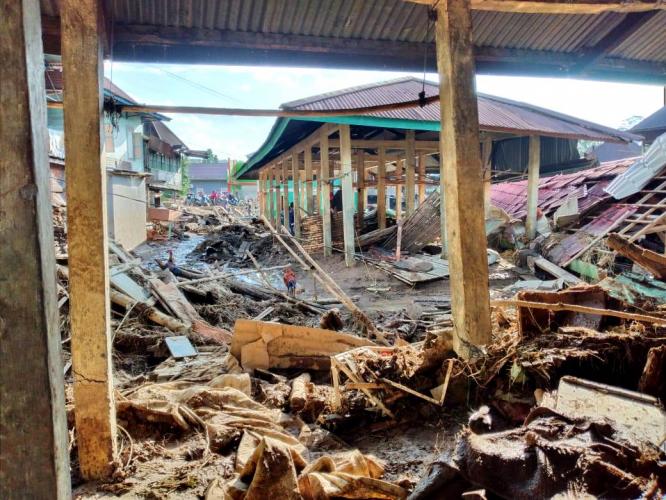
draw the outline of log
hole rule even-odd
[[[666,256],[657,253],[630,242],[629,240],[616,233],[610,233],[607,239],[607,246],[636,263],[648,271],[656,278],[660,280],[666,279]]]
[[[150,320],[155,323],[165,327],[174,332],[179,333],[187,332],[191,326],[177,319],[165,314],[153,307],[141,302],[137,303],[134,299],[122,293],[112,289],[110,292],[112,302],[126,309],[133,307],[137,312],[145,315]]]

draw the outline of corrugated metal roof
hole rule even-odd
[[[666,167],[666,132],[658,137],[643,156],[635,161],[623,174],[619,176],[606,188],[606,192],[616,199],[623,199],[640,191],[660,172]]]
[[[509,132],[524,135],[536,134],[547,136],[615,142],[636,140],[640,137],[532,105],[484,94],[478,94],[479,125],[481,130]],[[423,87],[423,82],[417,78],[407,77],[388,81],[345,89],[282,104],[283,109],[317,110],[350,109],[415,100]],[[363,115],[390,119],[440,122],[440,103],[432,103],[422,108],[418,107],[380,112]],[[439,85],[426,81],[425,88],[427,95],[436,95],[439,91]]]
[[[160,121],[154,121],[149,123],[149,126],[153,128],[158,138],[164,142],[168,143],[171,147],[178,146],[182,146],[188,148],[183,141],[168,127]]]
[[[649,131],[663,129],[666,131],[666,106],[664,106],[654,113],[645,118],[630,129],[630,131],[638,134]],[[666,38],[666,33],[664,33],[664,38]]]
[[[223,45],[235,33],[312,37],[320,40],[350,40],[348,59],[337,57],[336,63],[349,67],[357,56],[369,65],[374,60],[356,49],[355,44],[365,41],[386,42],[386,52],[378,51],[376,59],[391,69],[400,69],[411,60],[416,68],[422,60],[423,44],[434,42],[434,30],[428,28],[427,5],[400,0],[103,0],[107,15],[117,32],[136,33],[129,41],[120,37],[114,40],[114,53],[128,60],[146,60],[146,53],[140,48],[159,47],[164,51],[151,51],[149,57],[159,57],[165,62],[185,61],[190,54],[198,53],[201,62],[210,62],[216,58],[223,59],[225,50],[237,49],[244,43],[249,46],[252,41],[238,42],[229,46]],[[592,15],[568,14],[537,14],[479,11],[472,11],[473,38],[477,51],[477,68],[487,61],[486,71],[498,73],[516,72],[517,68],[525,74],[543,72],[537,65],[526,64],[514,54],[488,54],[484,59],[483,48],[527,51],[547,67],[549,72],[566,75],[568,69],[552,62],[558,57],[573,69],[578,62],[577,57],[568,58],[562,56],[583,54],[623,21],[628,14],[610,12]],[[636,65],[623,64],[627,61],[662,63],[655,73],[666,79],[666,71],[663,64],[666,60],[666,12],[661,12],[648,21],[594,65],[611,74],[640,73]],[[246,54],[246,58],[265,60],[263,52],[293,51],[293,58],[282,58],[277,64],[297,65],[299,57],[309,52],[299,41],[285,38],[282,43],[263,47],[247,47],[255,51]],[[59,2],[55,0],[41,0],[42,13],[54,17],[59,15]],[[391,55],[391,43],[402,42],[405,50],[414,54],[399,60]],[[309,50],[323,62],[331,57],[331,51]],[[162,28],[181,28],[186,31],[158,32]],[[434,66],[434,51],[430,50],[430,65]],[[190,37],[198,37],[199,43],[191,43]],[[215,33],[201,33],[210,29]],[[167,42],[159,39],[171,37]]]
[[[575,194],[578,199],[579,211],[584,213],[605,200],[611,197],[602,190],[609,184],[610,180],[626,171],[635,159],[624,159],[617,161],[605,163],[597,167],[568,174],[561,174],[549,177],[541,177],[539,183],[538,206],[545,215],[550,215],[571,196]],[[527,180],[499,183],[491,185],[491,200],[492,204],[502,209],[512,216],[518,218],[524,217],[527,212]]]

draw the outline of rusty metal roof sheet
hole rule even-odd
[[[479,125],[482,130],[515,133],[521,135],[535,134],[556,137],[605,141],[613,142],[639,140],[641,137],[542,108],[524,103],[485,94],[478,94]],[[429,96],[438,94],[440,86],[431,82],[425,82],[413,77],[405,77],[393,80],[344,89],[286,103],[281,106],[285,109],[317,110],[350,109],[415,100],[423,87]],[[440,122],[440,103],[432,103],[422,108],[418,107],[372,113],[363,115],[389,119]]]
[[[603,201],[610,199],[610,195],[604,192],[604,188],[609,184],[612,179],[626,171],[636,158],[604,163],[597,167],[572,173],[540,178],[538,200],[538,207],[545,215],[550,215],[571,196],[575,194],[578,199],[578,205],[580,213],[585,213]],[[512,216],[518,218],[524,217],[527,212],[527,180],[499,183],[491,186],[491,200],[492,204],[502,209]]]

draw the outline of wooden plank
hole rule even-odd
[[[330,195],[331,197],[331,186],[329,182],[330,172],[328,140],[329,142],[328,129],[325,125],[320,128],[320,184],[322,221],[323,239],[323,250],[324,256],[330,256],[332,253],[332,233]]]
[[[405,166],[406,182],[405,190],[406,204],[406,212],[407,216],[413,213],[415,208],[415,130],[408,130],[406,133]]]
[[[2,453],[0,469],[0,498],[71,498],[63,375],[57,307],[56,274],[50,194],[49,161],[46,146],[48,142],[39,2],[35,0],[3,0],[0,4],[0,56],[3,62],[0,73],[0,183],[2,187],[0,225],[0,264],[1,268],[0,311],[0,435]]]
[[[527,261],[533,263],[533,265],[549,273],[557,279],[562,279],[566,283],[570,285],[574,285],[582,283],[582,280],[541,256],[531,257],[533,256],[528,256]]]
[[[440,80],[441,114],[441,177],[446,179],[445,187],[446,223],[454,331],[454,350],[464,358],[468,358],[472,353],[472,346],[487,344],[491,339],[491,332],[488,278],[479,139],[477,101],[474,82],[474,65],[469,0],[441,0],[437,5],[436,38],[438,67]]]
[[[631,320],[646,322],[653,324],[666,325],[666,318],[642,314],[598,308],[574,304],[560,303],[549,303],[511,299],[509,300],[494,300],[490,302],[494,306],[513,306],[522,308],[548,310],[551,311],[570,311],[601,316],[608,316]]]
[[[479,10],[503,12],[557,14],[598,14],[606,12],[638,12],[656,9],[665,9],[663,3],[656,0],[640,0],[632,2],[604,0],[479,0],[471,0],[471,9]],[[432,5],[431,0],[407,0],[411,2]]]
[[[339,131],[340,139],[340,155],[342,182],[343,222],[345,261],[347,267],[352,267],[354,263],[354,205],[353,188],[350,125],[340,125]]]
[[[386,173],[385,150],[383,145],[379,147],[378,154],[379,158],[378,162],[377,181],[377,207],[378,229],[386,229]]]
[[[274,204],[273,219],[273,224],[277,227],[281,226],[282,202],[281,186],[282,184],[282,172],[281,165],[277,164],[274,167],[275,196]]]
[[[660,280],[666,279],[666,257],[650,250],[630,242],[628,239],[624,238],[616,233],[611,233],[607,239],[607,246],[636,263],[648,271],[656,278]]]
[[[526,234],[528,239],[534,239],[536,235],[537,214],[538,202],[539,173],[540,169],[540,136],[530,136],[529,139],[528,178],[527,199]]]
[[[106,170],[101,160],[103,153],[103,82],[102,37],[97,28],[103,25],[101,6],[96,0],[68,0],[61,3],[63,79],[66,90],[64,94],[64,123],[67,158],[66,170],[68,189],[68,229],[69,251],[71,340],[74,383],[75,415],[80,468],[82,476],[87,479],[99,479],[109,477],[114,468],[113,462],[116,454],[116,430],[111,363],[109,291],[107,237]]]

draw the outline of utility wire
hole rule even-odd
[[[172,77],[182,81],[194,87],[208,92],[214,95],[237,102],[241,102],[232,96],[222,93],[216,90],[199,83],[195,82],[175,73],[169,71],[162,68],[159,68],[162,72]]]

